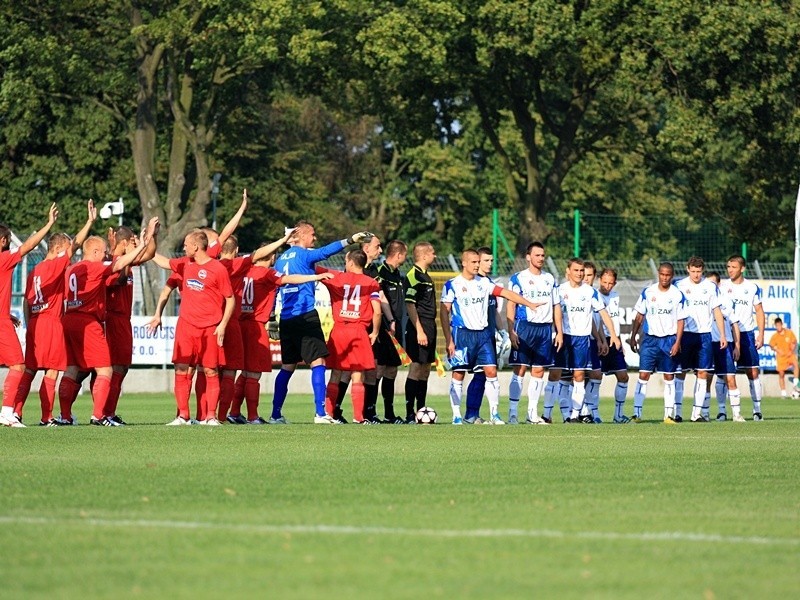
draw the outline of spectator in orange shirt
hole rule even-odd
[[[798,362],[796,354],[797,340],[793,332],[788,328],[784,326],[782,319],[778,317],[774,322],[775,331],[770,340],[769,345],[776,354],[776,366],[779,377],[779,384],[781,392],[781,397],[787,397],[785,385],[785,374],[790,368],[796,378],[798,375]]]

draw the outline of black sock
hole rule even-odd
[[[416,397],[417,403],[416,401],[417,410],[419,410],[425,406],[426,406],[428,380],[421,381],[418,382]]]
[[[406,418],[413,418],[415,415],[415,401],[417,393],[417,388],[420,382],[408,378],[405,385],[406,407]]]
[[[364,383],[365,391],[364,419],[371,420],[376,417],[376,406],[378,394],[378,387],[377,383],[371,384]]]
[[[349,385],[349,381],[340,381],[338,384],[338,394],[336,399],[333,417],[335,419],[341,419],[343,415],[342,409],[342,405]]]
[[[384,377],[381,382],[381,393],[384,399],[385,419],[393,422],[396,418],[393,405],[395,389],[394,391],[395,380]]]

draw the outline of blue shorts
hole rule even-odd
[[[589,346],[591,370],[599,370],[601,367],[601,360],[599,354],[598,344],[596,339],[594,337],[590,337]]]
[[[591,336],[575,336],[563,334],[564,342],[561,350],[556,355],[555,365],[557,368],[573,370],[592,370],[592,365],[590,351],[590,342]]]
[[[519,339],[519,348],[512,348],[508,364],[512,366],[521,365],[528,367],[534,366],[539,367],[551,367],[554,363],[554,351],[552,339],[552,323],[532,323],[522,320],[516,320],[514,329]]]
[[[678,358],[670,356],[670,351],[676,340],[676,335],[661,337],[647,335],[644,339],[640,348],[640,358],[639,371],[652,373],[657,372],[672,374],[680,372],[680,364]]]
[[[755,331],[750,331],[746,332],[742,331],[740,334],[740,355],[736,365],[740,369],[758,367],[760,366],[760,360],[758,352],[755,345]]]
[[[720,342],[712,342],[714,357],[714,372],[717,376],[736,375],[736,366],[733,356],[734,344],[730,342],[725,349],[720,349]]]
[[[605,355],[601,357],[601,367],[604,374],[609,375],[621,371],[627,371],[628,367],[625,360],[624,351],[615,347],[610,344],[610,338],[607,338],[607,342],[609,347],[609,352]]]
[[[684,332],[681,341],[680,355],[679,359],[682,370],[686,371],[691,370],[695,370],[712,371],[714,367],[714,360],[711,333]]]
[[[454,355],[448,359],[453,371],[472,371],[485,366],[496,366],[497,362],[496,356],[494,334],[489,328],[482,330],[472,330],[461,328],[453,328],[452,333],[455,349]]]

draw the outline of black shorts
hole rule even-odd
[[[318,359],[327,357],[329,353],[327,348],[318,313],[314,310],[299,316],[279,321],[282,364],[296,364],[302,361],[309,364]]]
[[[388,333],[385,329],[381,328],[377,339],[373,346],[373,348],[376,364],[390,367],[401,366],[402,363],[399,355]]]
[[[417,333],[414,325],[410,319],[407,324],[406,333],[406,350],[408,355],[414,363],[425,364],[431,364],[435,362],[437,331],[435,321],[419,320],[428,339],[428,346],[420,346],[417,341]]]

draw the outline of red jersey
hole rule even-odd
[[[334,323],[353,323],[358,322],[368,325],[372,323],[373,311],[371,300],[379,300],[380,287],[377,281],[366,275],[354,273],[329,270],[317,266],[317,273],[329,272],[334,274],[334,278],[320,281],[327,287],[330,294],[332,307],[332,314]]]
[[[123,272],[113,274],[107,281],[107,312],[123,317],[130,318],[132,314],[133,294],[133,288],[134,280],[132,272],[123,273],[129,269],[124,269]]]
[[[65,274],[70,262],[70,257],[65,251],[50,259],[45,259],[34,267],[28,274],[25,296],[32,318],[44,314],[59,318],[63,315],[64,310]]]
[[[218,240],[214,240],[213,242],[209,243],[205,253],[211,258],[214,259],[218,259],[221,254],[222,248],[222,244],[220,244]]]
[[[10,310],[12,290],[12,279],[14,267],[22,260],[22,256],[19,252],[18,248],[0,252],[0,311],[7,317]]]
[[[217,260],[210,260],[202,265],[186,257],[169,260],[170,267],[174,272],[182,276],[180,317],[196,328],[204,328],[218,325],[222,320],[225,298],[232,297],[233,293],[228,273],[224,266]]]
[[[274,307],[277,289],[282,283],[282,275],[273,268],[253,265],[244,278],[241,302],[241,320],[252,320],[263,323],[268,322]]]
[[[94,262],[82,260],[68,267],[66,274],[66,313],[82,313],[89,314],[100,320],[105,320],[106,304],[106,279],[113,274],[113,262]]]
[[[227,269],[231,282],[231,286],[234,294],[235,306],[231,320],[239,320],[241,315],[241,302],[243,287],[243,280],[252,265],[252,259],[250,254],[242,257],[238,257],[231,259],[220,259],[219,262]]]

